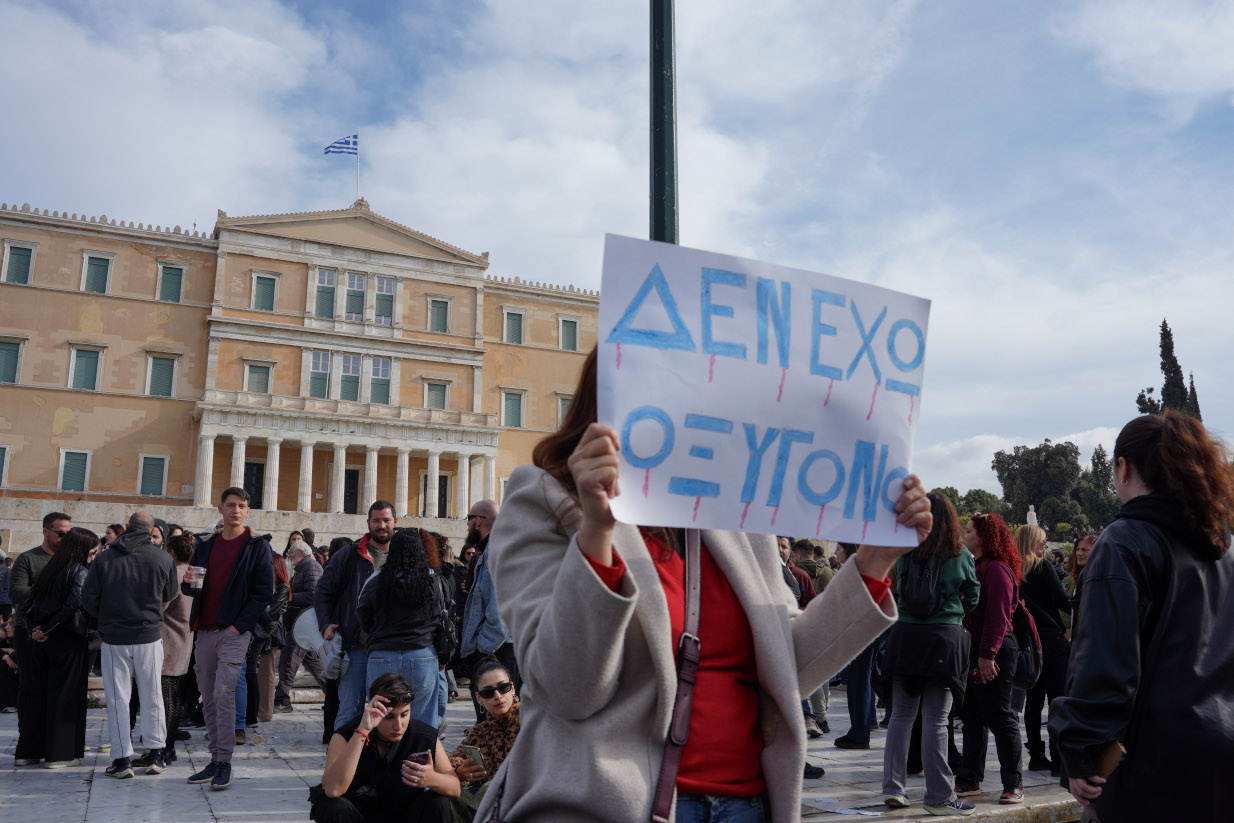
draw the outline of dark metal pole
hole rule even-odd
[[[651,87],[651,127],[650,240],[678,243],[677,163],[676,154],[674,24],[674,0],[651,0],[651,48],[650,65]]]

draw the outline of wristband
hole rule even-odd
[[[363,740],[366,747],[370,744],[369,735],[357,728],[355,731],[355,734],[359,735]]]

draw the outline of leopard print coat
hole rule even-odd
[[[449,756],[455,770],[469,758],[462,748],[463,745],[474,746],[481,750],[486,771],[490,777],[496,773],[513,746],[519,729],[519,701],[517,695],[508,714],[502,718],[490,718],[471,727],[466,733],[460,745]]]

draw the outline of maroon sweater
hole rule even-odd
[[[976,608],[964,617],[964,626],[970,633],[977,648],[979,658],[994,660],[1003,640],[1012,631],[1012,616],[1019,599],[1018,584],[1014,579],[1010,567],[1004,562],[983,557],[976,562],[976,575],[980,585],[980,597]]]

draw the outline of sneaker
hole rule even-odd
[[[288,700],[275,701],[274,710],[277,713],[289,713],[293,712],[293,708],[289,698]]]
[[[211,782],[217,774],[219,769],[219,764],[212,760],[203,770],[190,776],[186,781],[190,784],[202,784]]]
[[[894,809],[900,809],[909,807],[910,802],[906,795],[902,794],[888,795],[884,796],[884,802],[887,807]]]
[[[980,784],[974,783],[962,784],[958,782],[955,786],[955,793],[958,797],[975,796],[981,794]]]
[[[843,735],[833,741],[835,747],[843,749],[862,749],[867,750],[871,747],[868,741],[863,742],[853,739],[847,735]]]
[[[813,765],[807,762],[804,766],[804,779],[813,780],[822,778],[825,774],[825,768]]]
[[[210,786],[212,790],[220,790],[228,788],[231,782],[232,776],[232,767],[230,763],[219,763],[217,766],[217,771],[211,782]]]
[[[879,723],[879,727],[882,729],[886,729],[889,727],[890,719],[888,718],[883,718]]]
[[[191,733],[183,729],[177,729],[173,739],[181,742],[191,740]]]
[[[41,762],[41,758],[15,758],[13,762],[14,767],[20,767],[33,766],[37,765]]]
[[[1030,771],[1049,771],[1054,768],[1053,764],[1048,758],[1043,755],[1030,755],[1029,762],[1027,768]]]
[[[239,729],[235,731],[235,743],[238,747],[246,744],[246,733],[244,729]]]
[[[81,758],[74,758],[74,759],[63,761],[48,761],[43,763],[43,767],[47,769],[57,769],[77,766],[81,764]]]
[[[823,733],[816,722],[813,718],[805,717],[805,727],[807,734],[810,738],[815,739],[822,737]]]
[[[999,803],[1003,805],[1015,805],[1023,802],[1023,790],[1021,786],[1005,790],[1000,796]]]
[[[827,734],[831,732],[831,730],[828,721],[824,720],[819,724],[820,729],[823,734]]]
[[[146,754],[133,761],[133,768],[143,770],[148,774],[160,774],[165,771],[166,765],[161,750],[149,750]]]
[[[105,774],[118,779],[127,779],[135,777],[129,758],[121,758],[113,761],[112,765],[105,769]]]
[[[181,719],[179,726],[185,729],[205,729],[205,721],[202,715],[193,714]]]
[[[975,811],[975,805],[969,802],[963,801],[956,797],[940,805],[925,805],[924,808],[930,814],[939,816],[956,815],[972,815]]]

